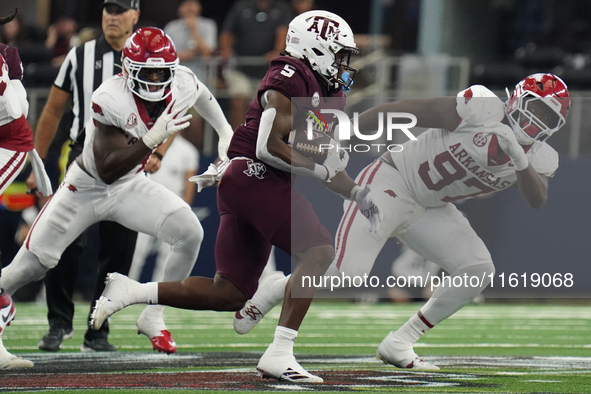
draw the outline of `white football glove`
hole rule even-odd
[[[379,230],[383,215],[375,202],[370,186],[366,185],[365,187],[355,186],[352,191],[351,198],[353,200],[357,203],[360,213],[368,219],[370,223],[369,230],[371,232],[376,232]]]
[[[331,139],[330,143],[334,148],[331,149],[322,165],[326,170],[328,174],[324,175],[320,172],[315,170],[314,173],[321,181],[328,182],[339,172],[344,171],[348,163],[349,157],[347,150],[339,149],[340,145],[333,139]]]
[[[189,126],[189,121],[192,117],[192,114],[187,114],[180,118],[175,119],[178,114],[187,109],[187,107],[177,109],[172,111],[175,101],[173,100],[166,108],[149,131],[142,137],[142,140],[147,147],[151,149],[154,149],[168,137],[173,134]]]
[[[514,166],[515,170],[520,171],[524,170],[529,166],[529,162],[524,151],[522,146],[518,142],[514,132],[511,127],[500,122],[494,122],[483,125],[487,130],[486,134],[493,134],[497,136],[498,142],[501,148],[510,158]]]
[[[207,171],[202,174],[190,177],[189,181],[197,184],[198,192],[199,193],[205,188],[212,186],[219,182],[230,163],[230,160],[224,160],[218,165],[211,163],[208,168]]]

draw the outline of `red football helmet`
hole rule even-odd
[[[122,55],[123,70],[127,80],[128,87],[141,98],[148,101],[161,101],[171,93],[170,86],[174,78],[175,70],[179,62],[173,40],[159,28],[146,27],[136,30],[126,41]]]
[[[550,73],[537,73],[527,77],[517,84],[511,96],[507,88],[509,99],[506,103],[506,111],[507,117],[516,135],[518,142],[523,145],[530,145],[536,141],[544,141],[565,124],[570,107],[570,96],[567,86],[559,77]]]

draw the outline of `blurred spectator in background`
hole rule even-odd
[[[0,27],[0,42],[11,46],[18,47],[22,63],[25,70],[29,64],[37,62],[43,63],[48,62],[50,58],[50,52],[44,47],[45,30],[37,26],[27,26],[24,22],[21,16],[18,14],[11,22]],[[29,76],[27,71],[24,73],[28,76],[23,82],[28,85],[33,82]]]
[[[179,58],[180,63],[190,68],[201,81],[208,83],[206,61],[213,54],[217,47],[217,24],[211,19],[202,17],[201,12],[202,8],[200,2],[196,0],[183,0],[178,9],[178,14],[179,18],[170,22],[165,26],[164,31],[171,37],[175,44]]]
[[[238,57],[238,64],[235,68],[227,64],[223,71],[223,76],[226,87],[231,98],[231,112],[229,120],[234,129],[244,121],[248,104],[254,98],[261,79],[265,74],[269,64],[263,64],[256,66],[240,64],[240,56],[264,56],[267,63],[279,55],[285,48],[285,40],[287,32],[287,27],[291,19],[291,11],[289,6],[286,2],[278,0],[242,0],[235,3],[225,19],[220,37],[220,54],[224,62],[228,61],[232,55]]]
[[[71,42],[73,47],[76,47],[81,45],[96,38],[102,34],[94,28],[90,27],[86,27],[81,29],[75,37],[73,37]]]
[[[68,16],[61,16],[56,22],[49,26],[45,43],[46,48],[51,51],[51,62],[53,66],[58,67],[61,65],[70,49],[74,46],[74,40],[76,36],[78,28],[77,22],[72,18]]]
[[[291,0],[291,6],[294,14],[293,15],[294,17],[298,15],[311,10],[314,9],[314,0]]]
[[[23,22],[21,17],[17,13],[17,16],[10,22],[2,26],[0,30],[0,42],[10,46],[17,46],[22,43],[27,39],[27,30]]]
[[[183,199],[187,204],[192,205],[195,194],[196,185],[188,180],[198,172],[199,153],[195,146],[180,135],[175,136],[170,146],[159,170],[153,174],[148,174],[149,179],[161,184]],[[145,281],[161,281],[164,277],[164,271],[168,257],[171,251],[171,245],[156,237],[143,233],[139,233],[131,266],[128,277],[139,281],[147,259],[152,253],[156,253],[156,259],[152,275]]]
[[[208,76],[211,76],[211,69],[207,67],[207,61],[213,54],[217,48],[217,41],[218,31],[216,22],[211,19],[207,18],[201,16],[202,7],[200,2],[196,0],[183,0],[179,6],[178,11],[179,18],[170,22],[165,26],[164,30],[172,39],[175,44],[179,58],[181,64],[190,68],[201,81],[211,86],[215,86],[215,78],[212,82]],[[203,144],[204,121],[192,107],[189,112],[193,115],[189,127],[186,131],[195,136],[198,147],[202,148]]]

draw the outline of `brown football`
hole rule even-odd
[[[289,135],[288,140],[288,144],[296,151],[306,157],[312,159],[315,163],[322,164],[333,147],[334,141],[329,135],[319,132],[312,132],[312,139],[308,139],[307,132],[303,131],[292,130]]]

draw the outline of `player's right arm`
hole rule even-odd
[[[291,114],[298,111],[292,107],[291,100],[280,92],[270,89],[263,94],[261,99],[264,109],[260,121],[257,139],[256,154],[258,159],[278,169],[300,175],[312,176],[322,181],[328,181],[346,166],[347,158],[339,158],[338,151],[334,157],[330,157],[320,166],[291,148],[286,141],[291,128],[292,120]]]
[[[107,184],[111,184],[132,170],[169,136],[189,126],[190,113],[178,118],[179,113],[186,111],[186,107],[173,109],[175,103],[173,100],[166,108],[149,131],[139,140],[129,146],[127,137],[121,128],[103,123],[96,119],[100,117],[107,119],[101,112],[93,114],[96,127],[94,132],[93,151],[96,169],[101,180]],[[100,107],[93,102],[93,106]]]
[[[101,180],[107,184],[111,184],[121,177],[129,172],[148,155],[152,153],[152,149],[139,141],[130,146],[122,129],[115,126],[106,125],[95,120],[96,127],[93,145],[93,152],[97,171]]]
[[[301,167],[310,170],[314,170],[314,163],[300,154],[292,150],[290,146],[285,142],[291,129],[292,120],[291,116],[292,110],[292,105],[291,100],[284,95],[274,90],[267,90],[263,96],[264,109],[259,128],[259,134],[257,142],[257,158],[270,164],[276,167],[279,166],[288,172],[292,169],[288,166]]]

